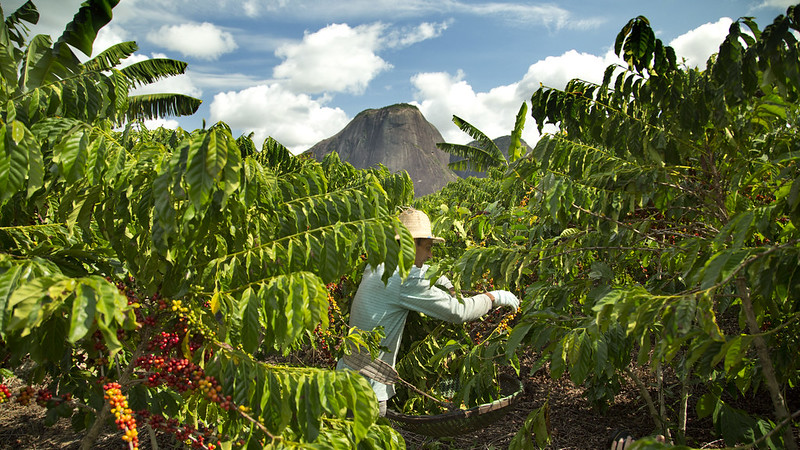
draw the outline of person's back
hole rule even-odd
[[[404,280],[397,271],[383,284],[384,268],[382,264],[375,268],[367,268],[351,305],[349,325],[368,332],[382,326],[386,335],[380,344],[389,350],[380,353],[379,358],[394,368],[406,320],[409,311],[416,311],[437,319],[455,323],[465,322],[481,317],[495,306],[507,306],[516,310],[519,306],[519,301],[511,292],[499,290],[477,295],[460,300],[444,290],[430,284],[425,276],[428,266],[423,263],[431,257],[431,247],[434,242],[443,242],[442,238],[433,237],[428,216],[420,211],[409,209],[400,214],[400,219],[415,239],[415,265]],[[385,413],[385,402],[395,394],[394,387],[369,379],[380,405],[381,414]],[[353,369],[340,360],[336,369]]]
[[[406,279],[402,280],[397,272],[390,277],[385,285],[382,280],[385,266],[381,265],[374,269],[367,268],[352,303],[349,326],[365,330],[373,330],[380,326],[384,328],[385,337],[381,344],[388,348],[388,352],[381,352],[379,359],[394,367],[397,359],[397,350],[399,349],[406,320],[409,311],[415,311],[440,320],[455,323],[460,323],[476,319],[487,313],[492,308],[492,302],[488,294],[483,294],[459,300],[440,288],[431,285],[425,277],[428,266],[412,267]],[[370,380],[379,400],[386,400],[395,394],[393,387]],[[340,361],[336,368],[343,368],[347,366]]]

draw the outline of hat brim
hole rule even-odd
[[[445,242],[444,238],[433,236],[411,236],[415,239],[429,239],[433,240],[434,243],[441,244]]]
[[[413,239],[429,239],[433,240],[433,242],[437,244],[441,244],[445,243],[445,239],[440,237],[430,236],[412,236]],[[394,239],[399,240],[400,236],[396,234]]]

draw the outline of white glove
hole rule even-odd
[[[520,301],[512,292],[504,290],[495,290],[490,292],[496,301],[494,303],[496,307],[504,306],[510,308],[514,311],[517,311],[519,309]]]
[[[449,291],[453,289],[455,287],[452,283],[447,277],[443,275],[434,283],[435,285],[443,287],[444,289]]]

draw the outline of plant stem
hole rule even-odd
[[[109,418],[111,409],[110,403],[106,401],[101,410],[97,415],[92,425],[80,442],[80,450],[89,450],[95,447],[95,442],[102,431]],[[146,347],[150,337],[150,327],[143,327],[141,334],[140,341],[130,358],[130,362],[121,373],[118,381],[121,386],[125,387],[130,383],[134,367],[133,362],[144,353]]]
[[[94,422],[82,439],[80,445],[80,450],[89,450],[93,448],[96,441],[102,430],[104,425],[108,419],[110,414],[111,406],[109,402],[105,402],[103,407],[97,415]]]
[[[643,381],[632,371],[626,367],[625,372],[633,381],[639,390],[647,406],[651,416],[657,429],[666,430],[666,425],[662,417],[659,415],[652,397]]]
[[[736,281],[737,290],[742,300],[742,306],[749,331],[753,336],[753,340],[758,356],[761,361],[761,366],[765,381],[771,397],[775,414],[778,421],[786,421],[790,416],[785,400],[781,392],[781,389],[776,377],[774,367],[766,344],[760,333],[748,287],[743,277],[739,277]],[[791,422],[787,422],[787,425],[783,431],[784,445],[787,450],[797,450],[797,445],[792,432]]]
[[[151,449],[152,450],[159,450],[159,447],[157,442],[157,438],[154,430],[151,426],[147,425],[145,425],[148,431],[150,441]]]
[[[686,433],[688,410],[689,386],[688,377],[688,368],[687,370],[687,374],[681,381],[680,404],[678,420],[678,443],[684,445],[686,440]]]

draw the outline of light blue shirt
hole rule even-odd
[[[385,285],[381,279],[385,268],[381,264],[373,270],[367,266],[361,282],[352,302],[349,325],[367,331],[383,326],[386,335],[381,344],[390,350],[381,353],[378,358],[394,367],[406,320],[409,311],[416,311],[437,319],[453,323],[460,323],[476,319],[487,313],[492,308],[492,301],[488,295],[482,294],[460,300],[440,288],[433,286],[425,278],[425,273],[430,266],[412,267],[407,278],[402,280],[397,271],[390,277]],[[395,393],[394,386],[369,380],[379,401],[389,400]],[[350,368],[340,360],[337,365],[337,369]]]

